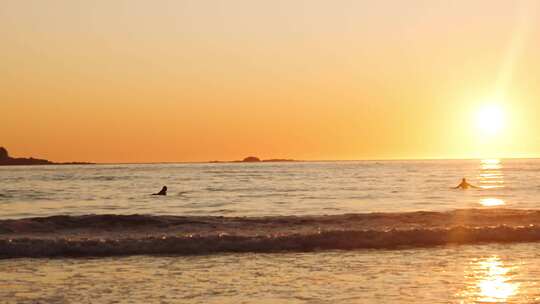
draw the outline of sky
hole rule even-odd
[[[13,156],[32,156],[58,161],[127,162],[156,162],[234,160],[253,154],[262,158],[290,158],[308,160],[524,157],[540,157],[540,99],[540,4],[533,0],[518,1],[502,0],[383,0],[373,1],[271,0],[120,1],[116,0],[77,1],[0,0],[0,146],[5,146]]]

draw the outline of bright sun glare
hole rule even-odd
[[[505,121],[505,114],[502,107],[496,104],[491,104],[483,107],[478,111],[476,120],[479,130],[485,135],[496,135],[500,133],[504,127]]]

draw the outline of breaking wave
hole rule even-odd
[[[464,209],[447,212],[421,212],[353,214],[321,216],[228,217],[190,216],[112,215],[57,216],[0,221],[0,257],[7,258],[23,257],[98,256],[136,255],[146,254],[183,255],[208,254],[231,252],[268,252],[334,250],[373,249],[397,249],[407,247],[421,247],[454,244],[471,244],[491,242],[540,242],[540,211],[504,209]]]

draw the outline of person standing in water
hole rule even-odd
[[[167,194],[167,187],[165,186],[163,186],[161,190],[157,193],[151,194],[154,195],[161,195],[166,196]]]
[[[462,189],[475,188],[479,188],[471,184],[466,181],[466,178],[462,178],[462,179],[461,183],[457,186],[453,188],[455,189],[459,189],[458,188]]]

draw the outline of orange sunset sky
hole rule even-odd
[[[231,160],[254,154],[263,158],[330,159],[464,158],[483,157],[538,157],[540,152],[540,6],[538,1],[480,0],[307,1],[281,0],[173,1],[58,1],[2,0],[0,10],[0,146],[6,146],[14,156],[32,156],[58,161],[135,162]]]

